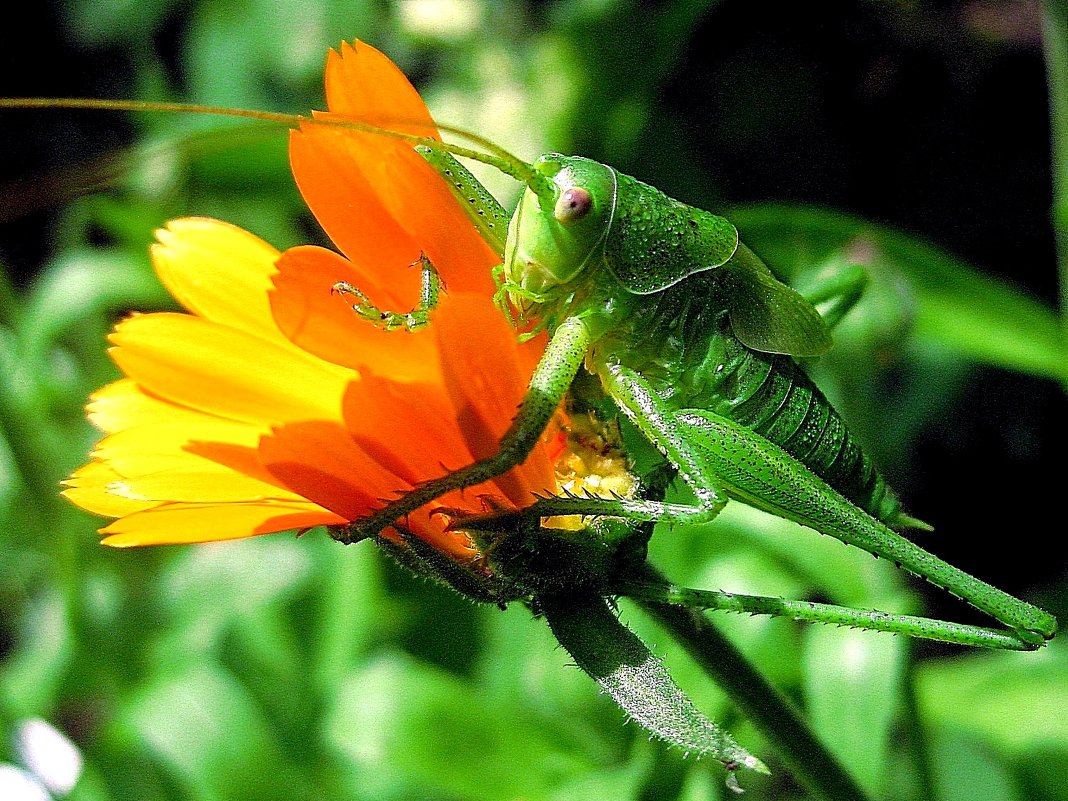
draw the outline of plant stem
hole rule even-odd
[[[818,739],[789,701],[761,675],[745,657],[711,623],[700,611],[638,598],[636,602],[670,631],[691,656],[730,697],[773,745],[793,776],[814,796],[829,801],[863,801],[869,797]],[[647,564],[639,580],[665,584],[665,578]]]
[[[1062,0],[1048,0],[1044,3],[1043,18],[1043,39],[1048,87],[1051,134],[1051,162],[1053,199],[1052,216],[1059,268],[1061,296],[1061,313],[1068,334],[1068,5]]]
[[[927,797],[933,800],[941,797],[935,779],[935,773],[930,751],[930,744],[928,734],[922,722],[916,690],[916,660],[912,658],[915,647],[915,643],[909,643],[904,677],[905,697],[905,718],[913,761],[919,778],[920,787],[927,788]]]

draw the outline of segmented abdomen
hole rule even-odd
[[[836,410],[791,357],[757,353],[740,346],[719,372],[715,406],[717,412],[750,428],[778,445],[804,464],[844,496],[880,520],[894,525],[900,513],[900,503],[870,459],[849,432]]]

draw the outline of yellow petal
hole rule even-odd
[[[183,503],[166,504],[122,517],[100,531],[108,535],[101,543],[115,547],[146,545],[192,543],[236,539],[262,534],[321,525],[334,525],[344,523],[342,519],[310,502],[289,502],[265,501],[257,503],[205,504]]]
[[[108,491],[119,496],[132,499],[159,502],[172,501],[210,503],[233,503],[256,502],[271,500],[297,502],[305,500],[294,493],[225,468],[213,469],[208,466],[201,470],[190,469],[165,471],[152,474],[121,478],[108,485]]]
[[[197,424],[205,418],[220,419],[196,410],[177,405],[146,392],[131,379],[121,379],[104,387],[93,394],[87,407],[87,412],[90,422],[107,434],[145,425],[158,425],[164,423],[180,423]]]
[[[156,502],[120,497],[108,491],[106,486],[119,479],[118,474],[106,464],[94,460],[80,468],[63,482],[67,487],[61,494],[80,507],[93,513],[109,517],[119,517],[156,506]]]
[[[130,477],[172,470],[234,470],[264,479],[268,476],[260,467],[256,452],[259,440],[265,429],[247,424],[201,414],[199,420],[145,424],[107,436],[96,447],[93,456],[106,463],[120,476]]]
[[[170,401],[219,416],[256,424],[338,418],[343,391],[356,374],[296,350],[237,330],[187,315],[161,313],[133,317],[120,324],[112,335],[112,356],[123,371],[150,393]]]
[[[171,221],[156,233],[158,241],[151,249],[155,269],[169,292],[190,311],[207,319],[275,340],[283,339],[274,322],[267,299],[279,252],[252,234],[230,224],[207,218],[185,218]]]

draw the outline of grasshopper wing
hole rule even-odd
[[[724,270],[722,279],[727,290],[731,324],[734,334],[748,347],[762,352],[787,354],[798,357],[817,356],[828,352],[832,344],[829,330],[816,308],[800,294],[777,279],[763,262],[744,245],[740,245],[738,251]]]

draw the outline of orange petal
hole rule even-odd
[[[353,261],[393,273],[425,252],[450,287],[458,291],[493,292],[490,269],[501,260],[482,239],[442,179],[407,143],[388,137],[308,123],[291,136],[290,156],[294,177],[310,209],[336,245]],[[327,86],[331,112],[396,130],[405,128],[425,136],[424,124],[429,120],[424,104],[398,69],[375,49],[358,43],[357,50],[345,46],[340,57],[332,52],[327,63]]]
[[[476,458],[485,458],[499,451],[500,439],[510,426],[525,392],[528,379],[521,371],[515,335],[488,298],[472,295],[456,295],[449,306],[442,308],[436,318],[434,327],[441,355],[446,385],[466,443]],[[555,487],[552,469],[547,453],[539,444],[521,467],[496,479],[496,483],[513,503],[523,507],[531,502],[533,493],[547,491]]]
[[[122,370],[151,394],[194,409],[255,424],[280,423],[297,420],[338,418],[345,387],[356,375],[303,352],[189,315],[160,313],[129,318],[118,326],[110,339],[118,346],[111,353]]]
[[[401,386],[373,375],[366,375],[360,382],[349,387],[343,403],[344,417],[354,440],[361,449],[394,474],[412,485],[434,478],[472,463],[474,459],[463,438],[454,416],[452,405],[444,394],[440,385],[418,384]]]
[[[385,187],[372,184],[359,160],[362,151],[353,151],[352,133],[315,125],[306,125],[299,131],[294,131],[290,138],[290,159],[293,176],[307,205],[335,245],[352,261],[374,267],[392,278],[398,278],[407,289],[406,297],[418,297],[418,276],[406,276],[405,267],[420,257],[420,246],[383,204],[379,196]]]
[[[280,252],[253,235],[233,225],[207,218],[187,218],[172,221],[156,232],[158,243],[152,247],[153,263],[160,278],[170,293],[190,311],[210,320],[273,339],[281,339],[266,299]]]
[[[362,269],[329,250],[311,246],[302,246],[285,251],[278,263],[279,274],[275,278],[275,289],[271,294],[270,301],[277,324],[290,340],[303,349],[333,363],[356,369],[372,366],[375,372],[400,381],[439,381],[440,371],[434,337],[427,332],[383,331],[355,314],[350,296],[332,294],[331,287],[339,281],[346,281],[361,289],[380,307],[390,310],[406,311],[418,302],[418,287],[408,298],[382,280],[382,274]],[[418,276],[418,269],[408,271]]]
[[[308,206],[335,244],[353,261],[379,265],[384,269],[403,267],[425,252],[451,289],[491,294],[494,290],[491,269],[502,260],[482,238],[441,177],[412,147],[369,135],[306,124],[291,136],[290,158],[294,176]]]
[[[421,98],[402,71],[383,53],[370,45],[358,40],[352,44],[342,43],[339,53],[332,50],[328,53],[325,77],[327,103],[331,111],[352,116],[366,122],[420,136],[437,137],[437,131],[429,112]]]
[[[115,547],[206,542],[235,539],[293,529],[302,529],[320,525],[337,525],[346,521],[310,502],[290,502],[267,501],[258,503],[228,504],[175,503],[162,505],[122,517],[100,531],[108,535],[101,543]]]
[[[367,515],[371,509],[380,506],[379,499],[390,497],[411,488],[406,482],[389,472],[358,447],[342,425],[323,422],[299,422],[280,427],[262,440],[259,450],[261,460],[267,469],[282,485],[328,509],[348,521]]]
[[[406,143],[384,137],[357,134],[349,137],[352,144],[351,156],[374,186],[378,187],[384,205],[426,253],[454,290],[491,294],[494,289],[489,270],[502,260],[482,239],[443,179]],[[329,111],[401,132],[438,139],[437,130],[424,103],[402,72],[381,52],[362,42],[356,42],[354,47],[344,43],[339,54],[330,51],[326,67],[326,94]]]

